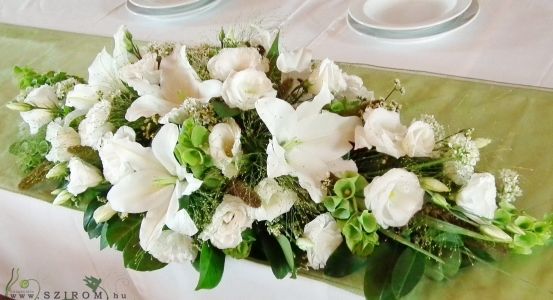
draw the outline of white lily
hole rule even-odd
[[[176,46],[170,56],[163,58],[160,64],[160,75],[159,86],[153,86],[148,93],[143,95],[134,101],[126,112],[125,118],[130,121],[134,121],[141,117],[150,117],[156,114],[162,116],[168,113],[174,108],[179,107],[185,99],[190,98],[202,99],[205,103],[211,98],[220,96],[222,83],[217,80],[207,80],[202,82],[197,74],[190,64],[187,57],[185,46]]]
[[[312,199],[317,203],[321,201],[323,194],[321,181],[328,177],[331,173],[337,173],[349,170],[357,171],[354,161],[343,160],[342,156],[349,152],[352,147],[350,142],[354,137],[354,128],[362,123],[358,117],[344,117],[325,111],[321,111],[324,105],[328,104],[334,98],[325,85],[320,94],[311,101],[304,102],[295,109],[286,101],[276,98],[264,98],[257,101],[256,108],[259,115],[273,136],[267,148],[268,159],[267,164],[267,177],[273,178],[285,175],[290,175],[298,177],[300,185],[308,191]]]
[[[125,159],[135,172],[126,175],[117,182],[108,193],[107,198],[112,207],[115,211],[129,213],[138,213],[147,212],[141,224],[139,236],[141,247],[148,251],[161,234],[164,226],[166,225],[176,232],[190,236],[194,235],[198,230],[188,213],[183,209],[179,210],[179,198],[184,195],[189,195],[200,188],[202,181],[198,180],[177,162],[173,152],[179,136],[179,130],[176,124],[165,124],[153,139],[151,148],[146,148],[137,143],[120,143],[120,157]]]
[[[31,134],[36,134],[40,128],[53,120],[54,114],[52,110],[58,107],[58,99],[55,90],[51,86],[45,85],[34,89],[26,96],[24,103],[31,105],[32,109],[20,112],[22,118],[29,126]]]

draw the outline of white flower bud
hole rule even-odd
[[[96,223],[100,223],[108,221],[112,217],[117,213],[116,211],[112,209],[111,205],[108,203],[99,207],[94,211],[93,216],[94,219]]]
[[[498,242],[512,242],[512,237],[496,226],[489,224],[484,224],[479,226],[480,231],[486,235],[494,239]]]
[[[66,202],[72,198],[74,196],[66,190],[64,190],[57,194],[57,195],[53,201],[53,204],[56,205],[60,205]]]
[[[449,192],[450,188],[446,185],[440,181],[434,178],[430,177],[424,177],[419,180],[423,189],[436,192]]]

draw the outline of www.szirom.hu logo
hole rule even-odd
[[[18,300],[21,299],[46,299],[75,300],[100,299],[104,300],[115,299],[126,299],[126,293],[110,293],[101,285],[102,279],[91,276],[86,276],[83,280],[86,286],[90,290],[42,290],[40,284],[36,279],[30,278],[20,278],[19,268],[12,268],[11,277],[4,289],[4,295],[12,299]]]

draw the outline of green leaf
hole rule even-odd
[[[400,298],[408,294],[418,283],[424,274],[425,264],[425,256],[420,253],[415,251],[408,247],[400,256],[392,272],[391,283],[392,291],[397,298]]]
[[[84,229],[88,234],[90,239],[92,239],[100,236],[102,232],[102,224],[97,224],[94,219],[93,216],[95,210],[103,204],[96,200],[91,200],[88,204],[84,213],[83,221],[83,225]]]
[[[278,235],[276,239],[280,246],[282,250],[289,267],[292,272],[292,274],[294,277],[296,272],[295,263],[295,255],[292,249],[290,242],[286,236],[282,235]]]
[[[391,283],[392,270],[391,266],[395,265],[400,252],[397,246],[388,243],[384,243],[375,249],[372,255],[368,257],[364,278],[364,295],[367,300],[395,300],[396,298],[391,289]]]
[[[200,257],[200,275],[196,290],[205,289],[211,289],[217,286],[221,280],[224,271],[225,255],[222,251],[214,247],[209,243],[205,242],[202,246]]]
[[[269,60],[271,68],[276,67],[276,61],[279,55],[279,42],[280,32],[278,32],[268,52],[267,53],[267,59]]]
[[[195,259],[191,263],[194,268],[197,272],[200,272],[200,256],[202,255],[197,255]]]
[[[205,143],[206,143],[208,138],[209,132],[206,128],[202,126],[196,125],[193,129],[191,135],[191,141],[194,147],[200,147]]]
[[[342,242],[338,248],[334,251],[327,261],[326,265],[324,269],[324,274],[333,277],[343,277],[349,275],[362,268],[366,265],[366,259],[355,255],[351,252],[345,242]]]
[[[266,257],[270,264],[273,273],[277,279],[283,279],[291,270],[284,254],[279,244],[275,238],[267,233],[263,228],[258,231],[258,238],[261,243],[263,251]]]
[[[102,224],[102,228],[100,238],[100,250],[102,250],[109,246],[109,244],[107,241],[107,240],[106,236],[109,223],[108,224],[107,222]]]
[[[136,215],[130,215],[123,221],[118,221],[111,223],[108,227],[106,234],[106,239],[109,245],[114,248],[120,251],[123,251],[129,242],[135,235],[138,236],[138,234],[141,222],[141,218]]]
[[[404,245],[433,259],[440,263],[444,263],[442,259],[431,253],[423,249],[417,245],[411,242],[399,235],[389,230],[384,229],[380,229],[380,233],[381,232],[388,237],[395,241]]]
[[[237,108],[230,108],[225,102],[218,100],[214,100],[210,101],[216,114],[221,118],[229,118],[234,117],[240,114],[241,110]]]
[[[445,276],[442,268],[443,264],[437,263],[436,261],[432,260],[426,260],[425,270],[424,274],[429,278],[435,281],[440,281],[444,280]]]
[[[138,230],[131,238],[128,242],[123,250],[124,267],[139,271],[150,271],[160,269],[167,265],[159,261],[151,255],[142,249],[139,243]]]

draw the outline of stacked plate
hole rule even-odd
[[[220,0],[127,0],[127,8],[132,12],[136,14],[152,17],[172,17],[191,16],[206,10],[214,6]]]
[[[348,23],[355,30],[361,33],[382,38],[395,39],[414,39],[432,36],[451,31],[469,23],[477,14],[479,10],[478,0],[351,0],[348,12]]]

